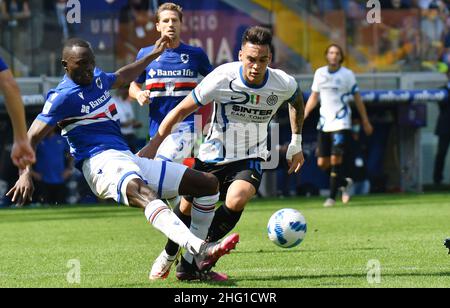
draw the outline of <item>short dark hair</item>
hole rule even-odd
[[[340,64],[342,64],[345,60],[345,55],[342,47],[339,45],[335,43],[332,43],[326,48],[325,53],[325,58],[328,54],[330,49],[334,47],[338,49],[341,55],[341,59]]]
[[[243,47],[246,43],[250,43],[256,45],[268,45],[271,49],[272,47],[272,38],[273,40],[272,32],[268,29],[264,27],[258,26],[252,26],[254,27],[249,27],[244,33],[242,39],[242,45]]]
[[[175,11],[178,15],[181,22],[183,21],[183,10],[181,6],[173,3],[164,3],[158,7],[156,14],[156,21],[158,24],[160,20],[160,16],[161,12],[168,10],[169,11]]]
[[[64,45],[64,49],[69,48],[69,49],[75,47],[81,47],[88,48],[92,49],[91,44],[88,42],[82,39],[78,38],[70,38]]]

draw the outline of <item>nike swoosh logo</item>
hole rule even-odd
[[[257,178],[252,174],[251,176],[252,180],[253,178],[254,180],[259,182],[259,179]]]
[[[232,96],[231,99],[232,100],[245,99],[244,97],[236,97]]]

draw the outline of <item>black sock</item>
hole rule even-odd
[[[198,271],[198,269],[194,261],[192,264],[190,263],[182,256],[176,270],[178,271],[176,272],[190,273],[194,273],[192,272]]]
[[[335,165],[337,166],[332,166],[330,174],[330,197],[331,199],[336,200],[337,193],[339,188],[344,186],[347,184],[345,180],[342,176],[342,165]]]
[[[178,205],[174,207],[173,211],[176,216],[189,228],[190,228],[191,220],[191,216],[188,216],[182,213],[180,209],[180,204],[178,204]],[[170,240],[168,240],[168,241],[165,248],[166,251],[169,256],[174,256],[178,253],[179,245],[174,242]]]
[[[212,242],[218,241],[227,235],[231,231],[232,231],[237,224],[240,219],[242,215],[243,211],[235,212],[227,208],[226,205],[222,205],[221,207],[216,210],[211,226],[209,230],[208,239],[211,243]]]

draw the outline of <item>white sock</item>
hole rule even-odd
[[[180,204],[181,200],[181,197],[179,196],[176,197],[171,199],[168,199],[166,200],[172,209],[173,209]]]
[[[193,254],[198,254],[204,241],[193,234],[190,231],[182,222],[168,207],[162,200],[155,200],[148,204],[145,209],[145,214],[147,221],[153,225],[156,229],[160,231],[170,239]]]
[[[191,212],[191,223],[190,230],[192,234],[203,240],[205,240],[208,234],[215,212],[215,206],[219,199],[220,194],[217,195],[198,198],[194,198],[194,200]],[[193,259],[193,255],[187,251],[183,256],[188,263],[192,263]]]

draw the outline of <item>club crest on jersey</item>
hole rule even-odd
[[[100,77],[96,79],[96,84],[98,88],[102,90],[103,89],[103,85]]]
[[[180,56],[182,62],[185,64],[187,64],[189,62],[190,58],[188,54],[181,54],[181,58]]]
[[[273,95],[270,95],[267,99],[267,103],[269,106],[273,106],[277,104],[278,103],[278,99],[279,99],[277,95],[271,94]]]

